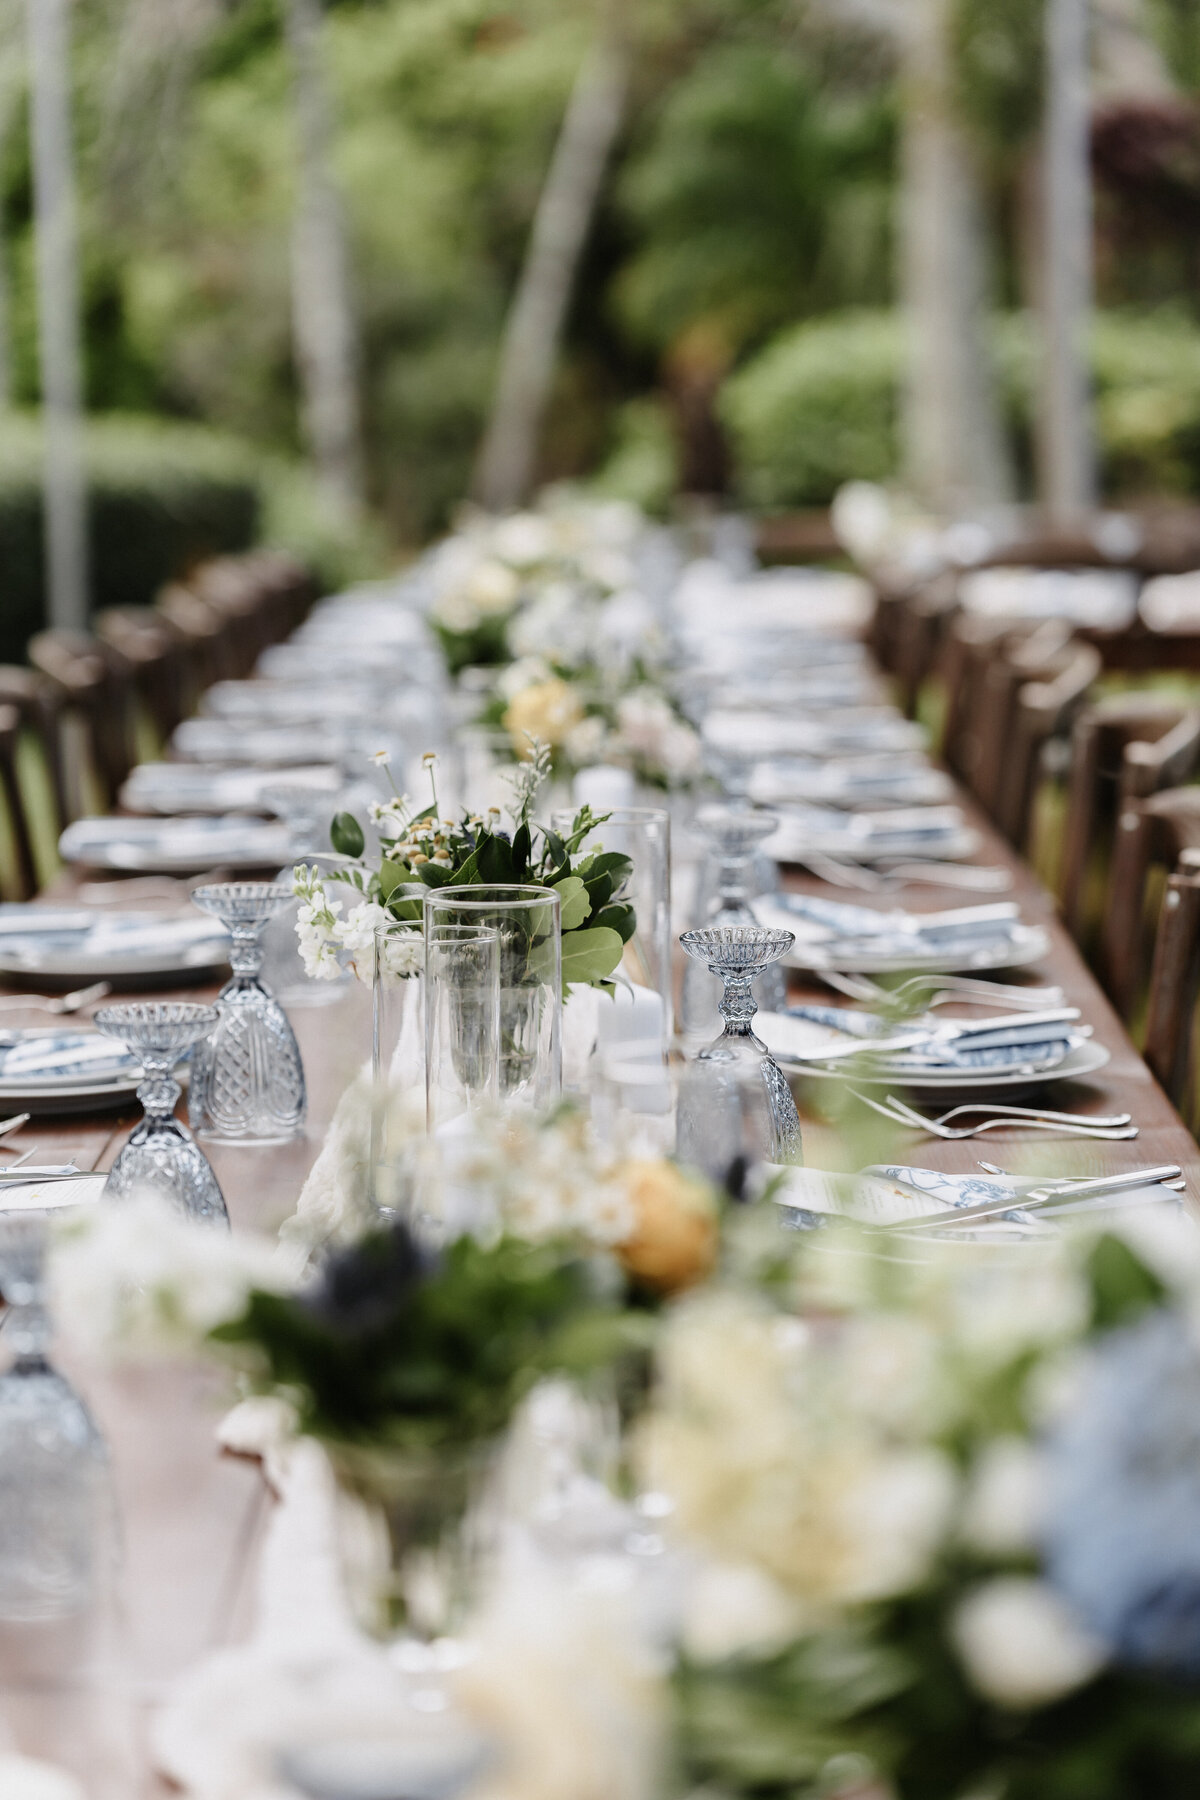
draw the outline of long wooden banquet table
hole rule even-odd
[[[253,1622],[255,1555],[272,1502],[256,1463],[219,1454],[213,1432],[228,1396],[218,1372],[173,1364],[113,1369],[72,1352],[68,1330],[59,1360],[90,1405],[110,1447],[124,1528],[123,1659],[133,1691],[132,1711],[138,1732],[174,1678],[209,1651],[244,1638]],[[1045,1104],[1098,1113],[1129,1111],[1140,1129],[1136,1140],[1083,1144],[1016,1130],[982,1140],[951,1142],[913,1136],[905,1141],[913,1161],[948,1171],[973,1171],[980,1156],[1026,1158],[1025,1167],[1096,1174],[1177,1162],[1189,1180],[1187,1202],[1200,1221],[1200,1148],[1159,1089],[1058,919],[1050,896],[964,794],[958,800],[982,839],[979,860],[1011,869],[1013,897],[1028,922],[1045,925],[1052,945],[1046,958],[1026,974],[1030,981],[1059,984],[1112,1056],[1109,1065],[1085,1082],[1048,1089]],[[294,1012],[311,1097],[307,1135],[293,1144],[260,1150],[215,1146],[210,1153],[236,1231],[272,1232],[292,1210],[343,1089],[368,1052],[370,996],[351,986],[331,1005]],[[6,1689],[0,1661],[0,1744],[5,1723],[23,1751],[65,1761],[86,1697],[53,1689],[35,1693]],[[35,1145],[50,1162],[74,1156],[82,1168],[102,1170],[110,1165],[135,1117],[109,1117],[78,1122],[34,1120],[6,1145]],[[897,903],[922,911],[964,904],[962,891],[921,886],[897,891]],[[806,1120],[806,1161],[827,1167],[831,1127]],[[144,1746],[137,1752],[143,1795],[162,1796],[171,1790],[152,1770]],[[829,894],[827,886],[791,869],[787,886]],[[65,899],[78,889],[80,878],[68,871],[56,883],[52,897]],[[797,990],[829,995],[815,980],[793,978]],[[26,1017],[11,1008],[5,1022],[24,1023]]]

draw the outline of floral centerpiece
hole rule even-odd
[[[474,511],[465,512],[455,533],[434,552],[426,572],[434,593],[428,617],[453,675],[470,665],[497,665],[539,649],[549,637],[586,648],[607,636],[620,643],[649,634],[653,622],[637,589],[633,552],[646,524],[637,510],[617,503],[594,503],[553,490],[539,509],[497,517]]]
[[[556,772],[565,775],[602,763],[628,769],[641,784],[670,792],[691,786],[703,773],[700,737],[643,667],[635,666],[628,686],[603,679],[597,670],[573,669],[541,657],[527,657],[513,662],[496,676],[493,697],[478,721],[507,732],[513,757],[521,757],[530,736],[550,746]]]
[[[330,837],[341,862],[331,870],[301,865],[295,872],[295,890],[301,900],[296,929],[306,970],[315,978],[336,978],[344,956],[372,971],[377,929],[388,922],[419,924],[426,891],[447,886],[529,884],[553,888],[559,896],[562,934],[562,976],[564,996],[573,985],[608,987],[637,924],[634,909],[622,894],[633,868],[628,856],[596,848],[581,856],[580,847],[605,819],[584,806],[566,838],[532,822],[532,808],[549,768],[549,747],[533,742],[529,760],[514,770],[512,828],[505,829],[498,809],[450,820],[439,816],[434,756],[425,757],[434,799],[418,811],[405,794],[372,806],[372,819],[379,832],[379,858],[367,860],[363,828],[351,813],[336,816]],[[421,949],[416,933],[389,942],[390,974],[404,976],[420,967]],[[386,768],[388,755],[381,751],[375,760]]]
[[[1192,1791],[1200,1772],[1196,1685],[1200,1677],[1200,1469],[1194,1424],[1200,1387],[1200,1245],[1189,1221],[1144,1219],[1135,1233],[1019,1247],[1015,1264],[992,1249],[975,1263],[958,1248],[910,1264],[882,1257],[865,1241],[806,1243],[769,1282],[727,1279],[682,1299],[663,1329],[656,1394],[636,1436],[641,1470],[699,1563],[684,1609],[673,1689],[680,1790],[767,1800],[842,1793],[882,1800],[1074,1800],[1151,1800]]]

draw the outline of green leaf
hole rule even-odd
[[[591,927],[564,933],[562,944],[562,969],[563,985],[590,985],[612,974],[621,961],[624,945],[619,933],[606,927]]]
[[[419,880],[426,887],[437,888],[458,882],[461,878],[456,872],[441,865],[429,861],[418,866],[416,872]]]
[[[628,943],[635,934],[637,927],[636,913],[632,905],[624,903],[605,907],[595,915],[594,924],[615,930],[622,938],[623,943]]]
[[[331,824],[330,837],[333,849],[342,856],[357,857],[362,856],[365,846],[365,838],[361,825],[351,812],[341,812],[336,815]]]
[[[531,833],[528,823],[522,823],[513,835],[511,850],[511,863],[513,872],[510,878],[515,881],[524,881],[527,877],[531,846]]]
[[[474,854],[479,872],[478,879],[485,884],[492,885],[509,883],[515,880],[513,847],[503,838],[486,833],[480,839]]]
[[[576,930],[588,917],[591,911],[591,903],[584,882],[577,876],[569,875],[557,882],[554,887],[560,898],[562,929],[564,933]]]
[[[1114,1236],[1106,1234],[1099,1239],[1089,1258],[1088,1267],[1093,1293],[1092,1323],[1096,1329],[1109,1330],[1131,1322],[1150,1308],[1163,1302],[1166,1291],[1161,1281],[1134,1253],[1124,1242]]]
[[[386,858],[382,860],[378,874],[378,880],[381,899],[385,902],[389,900],[397,888],[407,883],[410,878],[408,868],[404,865]]]

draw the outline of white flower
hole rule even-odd
[[[391,759],[391,754],[389,750],[385,749],[380,749],[373,753],[372,760],[375,765],[381,767],[386,767],[390,765]]]
[[[703,1562],[689,1581],[684,1601],[683,1644],[689,1656],[699,1662],[713,1662],[744,1654],[768,1655],[781,1648],[796,1634],[798,1622],[797,1608],[785,1591],[756,1565]]]
[[[1012,1436],[993,1439],[982,1451],[971,1471],[959,1524],[960,1537],[968,1547],[984,1555],[1004,1556],[1025,1554],[1035,1549],[1037,1528],[1044,1499],[1045,1482],[1044,1467],[1036,1449],[1024,1438]]]
[[[344,949],[353,957],[361,957],[370,952],[373,959],[377,931],[390,922],[390,916],[380,904],[370,901],[363,901],[352,908],[338,928],[337,934]]]
[[[1007,1709],[1026,1710],[1049,1704],[1092,1679],[1107,1661],[1105,1647],[1086,1632],[1060,1596],[1046,1583],[1033,1577],[999,1577],[976,1590],[958,1608],[952,1624],[952,1638],[973,1684],[984,1697]]]
[[[383,940],[383,973],[393,979],[406,978],[422,971],[424,966],[424,939],[420,926],[415,926],[410,932],[398,929],[387,932]]]
[[[602,717],[593,715],[582,720],[568,732],[564,741],[564,749],[571,763],[578,768],[591,767],[605,760],[608,742],[608,729]]]
[[[212,1329],[241,1315],[251,1288],[280,1289],[289,1285],[289,1265],[273,1245],[253,1237],[237,1236],[191,1220],[157,1196],[147,1194],[82,1209],[60,1228],[52,1244],[49,1266],[53,1311],[75,1337],[97,1349],[134,1355],[154,1355],[197,1350]]]
[[[662,1791],[667,1720],[666,1691],[660,1662],[641,1643],[634,1595],[606,1586],[566,1582],[539,1564],[522,1561],[494,1586],[485,1614],[470,1623],[468,1635],[479,1651],[455,1682],[460,1701],[497,1747],[498,1755],[473,1792],[474,1800],[654,1800]]]

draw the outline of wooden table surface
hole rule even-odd
[[[71,1349],[68,1320],[57,1357],[92,1409],[110,1447],[124,1535],[124,1558],[113,1646],[103,1654],[101,1672],[66,1690],[57,1679],[29,1679],[23,1646],[0,1641],[0,1742],[75,1767],[95,1800],[124,1800],[168,1791],[149,1769],[141,1737],[147,1714],[177,1675],[207,1651],[245,1635],[250,1618],[256,1548],[270,1503],[255,1465],[218,1455],[212,1434],[228,1395],[213,1371],[169,1364],[116,1370],[96,1364]],[[1044,1104],[1100,1113],[1131,1111],[1141,1131],[1134,1142],[1072,1144],[1020,1131],[955,1144],[912,1136],[893,1142],[908,1160],[951,1171],[973,1170],[980,1156],[1016,1169],[1094,1173],[1177,1161],[1188,1176],[1192,1206],[1200,1194],[1200,1149],[1155,1083],[1062,927],[1047,893],[966,799],[961,802],[984,839],[977,861],[1008,865],[1024,918],[1047,927],[1050,954],[1025,977],[1062,986],[1113,1060],[1084,1083],[1046,1088]],[[295,1010],[294,1018],[311,1096],[307,1135],[293,1144],[261,1150],[215,1146],[210,1154],[236,1231],[272,1232],[292,1210],[341,1091],[368,1054],[370,998],[362,989],[350,986],[330,1005]],[[135,1121],[136,1114],[77,1121],[34,1121],[5,1143],[19,1149],[35,1143],[49,1161],[74,1155],[82,1168],[106,1169]],[[806,1160],[815,1167],[846,1166],[847,1146],[842,1129],[805,1118]],[[915,885],[895,892],[894,902],[921,912],[970,903],[962,891]],[[44,1015],[5,1008],[5,1023],[44,1023]],[[824,885],[790,870],[787,885],[831,893]],[[56,884],[54,898],[67,898],[75,885],[69,873]]]

